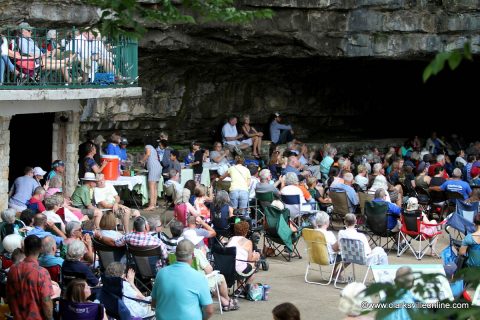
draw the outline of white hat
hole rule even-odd
[[[282,201],[278,200],[274,200],[271,204],[271,206],[272,206],[280,210],[284,210],[285,208],[285,207]]]
[[[418,199],[414,197],[410,197],[407,202],[407,206],[406,210],[409,211],[414,211],[418,209],[419,207]]]
[[[190,241],[196,246],[199,242],[203,240],[204,237],[203,236],[199,236],[197,235],[195,230],[193,229],[189,229],[183,232],[183,238]]]
[[[82,177],[81,180],[88,181],[98,181],[94,173],[90,172],[86,172],[83,179]]]
[[[33,170],[33,174],[36,176],[43,176],[48,172],[44,171],[41,167],[35,167]]]
[[[23,239],[24,238],[17,234],[9,234],[11,235],[7,235],[3,240],[2,244],[4,248],[7,252],[12,253],[15,249],[20,248],[22,247]]]

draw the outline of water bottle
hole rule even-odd
[[[266,285],[263,285],[263,297],[262,301],[263,300],[267,301],[268,299],[268,297],[269,291],[271,287],[272,286],[264,284]]]

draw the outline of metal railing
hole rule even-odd
[[[138,80],[138,45],[136,41],[125,38],[111,40],[94,33],[75,29],[50,30],[38,28],[30,28],[22,29],[18,27],[0,30],[1,57],[0,62],[0,90],[7,89],[82,88],[91,87],[95,88],[123,86],[137,86]]]

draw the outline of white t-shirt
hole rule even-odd
[[[355,183],[363,190],[366,190],[369,182],[368,178],[360,175],[356,175],[354,181],[355,179]]]
[[[102,236],[110,238],[114,240],[116,240],[122,237],[123,235],[119,232],[115,230],[102,230],[100,231]]]
[[[252,176],[249,190],[250,190],[249,196],[249,200],[251,200],[255,198],[256,194],[256,187],[259,182],[258,178],[257,178],[254,176]]]
[[[308,204],[307,203],[304,197],[303,193],[301,189],[294,185],[289,185],[284,187],[281,190],[281,194],[284,195],[299,195],[300,197],[301,210],[300,209],[299,205],[293,205],[285,204],[285,207],[289,209],[291,218],[294,218],[300,215],[300,211],[312,211],[312,206]]]
[[[106,184],[105,183],[105,187],[101,188],[96,187],[94,190],[94,195],[95,201],[97,204],[103,201],[105,201],[110,204],[114,204],[116,202],[115,200],[115,196],[119,195],[113,186],[114,185]]]
[[[338,233],[338,241],[343,238],[348,239],[360,240],[363,242],[366,256],[368,256],[372,251],[372,250],[365,235],[361,233],[360,233],[355,229],[351,228],[347,228],[344,230],[340,230]]]
[[[334,261],[336,252],[334,251],[332,246],[337,242],[336,238],[333,232],[331,231],[326,230],[322,229],[315,229],[323,233],[325,237],[327,243],[327,247],[329,255],[330,262],[333,263]]]
[[[239,143],[236,140],[228,141],[224,138],[230,137],[228,138],[235,137],[238,135],[238,134],[236,126],[233,126],[228,122],[223,126],[222,131],[223,142],[225,143],[234,145]]]
[[[63,222],[59,215],[57,215],[54,211],[50,211],[48,210],[43,212],[47,218],[47,221],[51,221],[54,223],[60,223],[61,225],[61,230],[65,230],[65,227]]]
[[[142,318],[150,316],[154,314],[150,307],[150,305],[145,303],[141,303],[127,298],[128,297],[137,299],[137,294],[134,288],[127,281],[123,281],[123,294],[125,297],[123,297],[123,301],[130,312],[132,317],[138,317]],[[145,301],[146,300],[150,301],[152,297],[146,297]]]

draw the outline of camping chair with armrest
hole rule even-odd
[[[296,227],[301,226],[311,226],[310,218],[319,211],[315,209],[316,207],[316,203],[306,203],[302,204],[301,201],[300,195],[285,195],[281,194],[281,199],[285,206],[289,210],[291,219],[293,224],[297,220],[295,224]]]
[[[120,262],[126,255],[126,251],[125,247],[117,247],[109,246],[97,240],[96,238],[92,237],[92,242],[94,253],[94,260],[95,262],[98,255],[100,269],[103,273],[110,263],[115,262]]]
[[[68,320],[72,319],[79,320],[104,320],[104,308],[101,304],[92,302],[78,303],[71,302],[64,299],[60,299],[59,304],[59,320]]]
[[[44,267],[48,272],[52,281],[59,283],[61,278],[61,266],[59,265],[52,265],[54,266]]]
[[[302,235],[307,246],[308,260],[307,267],[305,273],[305,283],[324,285],[328,285],[332,282],[334,274],[336,257],[336,253],[332,263],[330,260],[330,256],[328,250],[327,243],[324,235],[322,231],[311,229],[302,229]],[[308,276],[311,266],[311,264],[315,264],[319,265],[320,277],[325,282],[317,282],[308,280]],[[330,266],[331,268],[329,279],[327,280],[323,278],[322,266]]]
[[[374,199],[374,195],[369,194],[365,192],[359,192],[358,194],[359,198],[359,202],[360,212],[361,215],[365,216],[365,203]]]
[[[332,229],[333,227],[333,221],[336,218],[342,222],[346,214],[351,213],[355,213],[350,211],[348,204],[348,200],[349,201],[347,196],[346,191],[333,188],[330,188],[329,195],[329,196],[332,201],[333,208],[332,215]]]
[[[430,209],[430,204],[431,200],[429,191],[421,187],[417,186],[416,186],[414,190],[416,194],[416,198],[418,199],[419,208],[424,212],[428,212]]]
[[[460,215],[467,220],[472,223],[474,223],[474,219],[475,215],[479,212],[479,202],[464,203],[463,198],[461,199],[457,199],[456,202],[455,213],[459,214]]]
[[[264,217],[264,208],[271,204],[274,200],[274,196],[273,192],[268,192],[262,193],[256,192],[255,201],[255,217],[254,217],[257,223],[257,225],[261,225],[263,223]]]
[[[288,209],[281,210],[273,206],[269,206],[265,208],[264,244],[264,252],[266,252],[266,247],[267,245],[274,249],[274,256],[278,256],[280,255],[287,261],[291,261],[292,255],[301,259],[301,255],[298,251],[297,246],[301,233],[300,228],[297,232],[293,232],[289,224],[292,223],[290,217],[290,213]]]
[[[390,215],[388,212],[388,203],[381,201],[382,202],[372,201],[367,201],[365,204],[365,216],[366,214],[365,230],[369,237],[369,242],[375,246],[386,248],[390,251],[392,247],[388,248],[390,243],[396,244],[396,233],[395,233],[388,229],[388,216]],[[382,238],[387,238],[386,244],[382,245]]]
[[[342,270],[351,265],[352,267],[353,280],[355,281],[355,264],[367,266],[367,270],[363,280],[364,285],[368,274],[375,259],[371,259],[369,264],[365,253],[365,249],[364,244],[362,240],[356,239],[350,239],[342,238],[339,242],[341,253],[342,259],[340,263],[339,270]],[[344,289],[338,286],[337,287],[338,278],[341,272],[338,272],[336,276],[334,284],[335,288],[340,289]],[[375,254],[371,255],[375,257]]]
[[[139,318],[133,318],[123,299],[124,298],[132,300],[138,302],[150,305],[152,301],[146,300],[138,299],[134,297],[124,296],[123,291],[124,279],[117,277],[102,276],[102,281],[103,285],[101,291],[98,293],[96,298],[102,303],[105,309],[108,316],[114,319],[124,320],[137,319],[147,320],[148,319],[155,319],[155,314],[149,317]]]
[[[442,232],[439,230],[432,234],[427,234],[421,231],[422,226],[431,227],[441,227],[446,221],[436,224],[428,224],[423,222],[422,211],[417,210],[415,211],[405,211],[401,216],[402,225],[399,232],[397,246],[397,257],[401,256],[407,249],[411,250],[417,260],[421,260],[425,254],[427,248],[429,248],[438,255],[433,249],[433,244],[435,243],[436,239]],[[412,241],[419,241],[418,250],[416,250],[412,244]],[[422,241],[428,243],[422,248]],[[402,242],[406,244],[401,249],[400,245]]]
[[[128,259],[128,265],[133,267],[136,272],[136,277],[137,283],[147,290],[150,294],[152,285],[157,273],[157,262],[162,259],[162,250],[161,246],[150,246],[142,247],[126,244],[127,255]]]
[[[457,202],[455,201],[459,200],[463,201],[465,200],[462,194],[458,192],[446,191],[445,192],[446,197],[447,201],[448,209],[448,214],[454,211],[455,211],[456,204]]]
[[[431,215],[436,214],[440,220],[443,220],[447,207],[448,209],[448,204],[446,200],[446,195],[444,191],[442,191],[430,190],[429,195],[430,193],[430,211],[429,211]]]
[[[228,288],[231,288],[234,293],[246,288],[245,285],[249,278],[256,272],[253,272],[250,276],[246,277],[239,274],[236,270],[236,247],[225,247],[218,244],[214,244],[211,249],[212,254],[213,258],[213,262],[212,267],[224,276],[226,283]],[[243,261],[245,262],[252,262],[250,261]],[[242,261],[244,260],[237,260]]]

